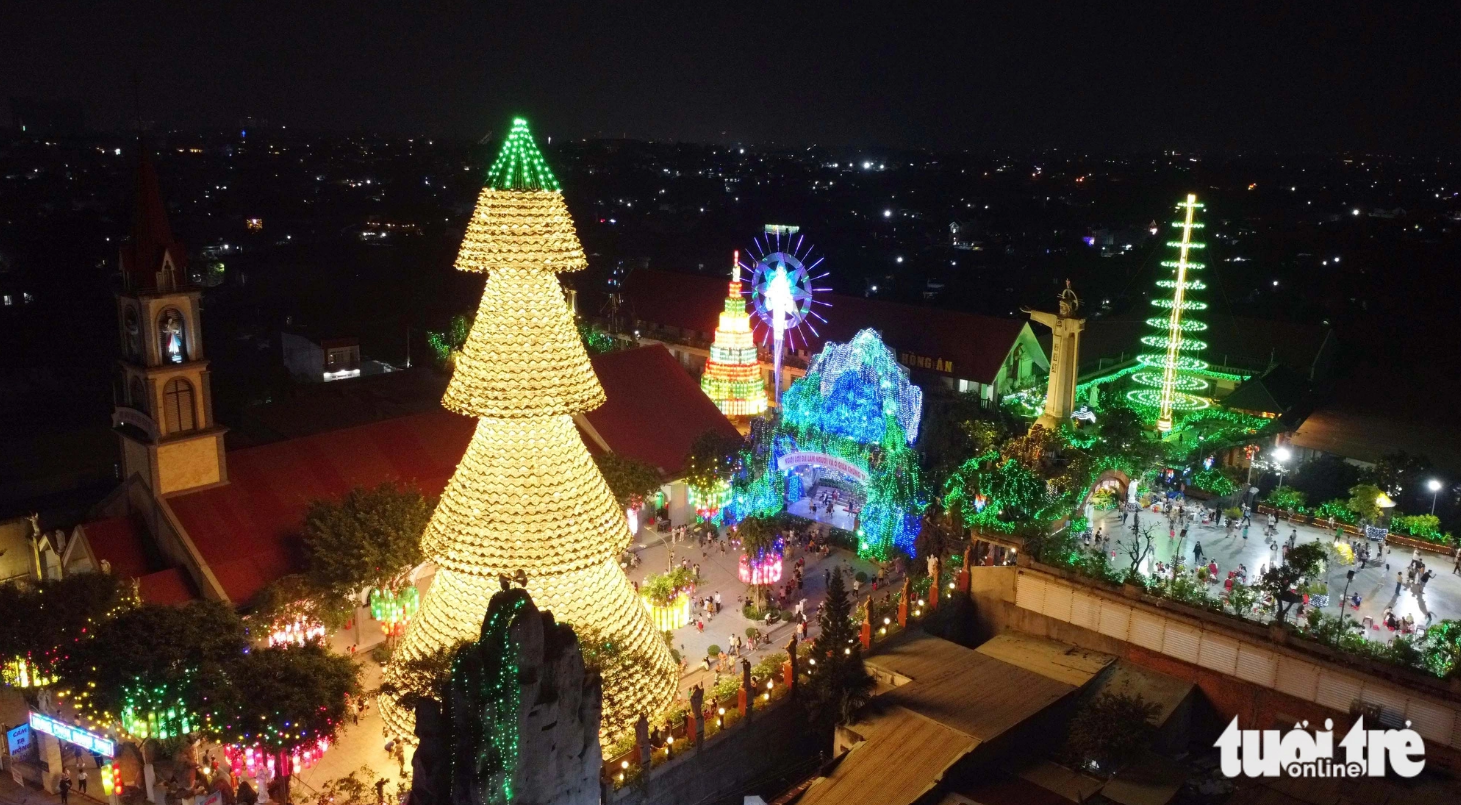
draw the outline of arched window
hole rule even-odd
[[[158,321],[159,354],[163,363],[182,363],[188,360],[186,326],[182,315],[177,309],[168,309],[161,314]]]
[[[195,429],[194,398],[193,388],[187,380],[176,378],[168,381],[164,389],[164,409],[165,433],[171,434]]]
[[[135,376],[130,380],[129,391],[129,407],[145,413],[150,413],[150,408],[147,398],[146,389],[140,377]]]

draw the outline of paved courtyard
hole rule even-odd
[[[1379,555],[1380,544],[1371,542],[1371,561],[1362,569],[1358,563],[1345,565],[1331,559],[1324,571],[1330,602],[1322,611],[1338,618],[1348,570],[1356,570],[1347,590],[1351,597],[1357,593],[1361,598],[1360,609],[1349,608],[1347,617],[1362,621],[1369,616],[1377,628],[1365,629],[1368,639],[1388,641],[1395,634],[1381,623],[1385,608],[1392,608],[1398,619],[1410,615],[1419,626],[1426,623],[1428,612],[1434,620],[1461,619],[1461,575],[1453,572],[1455,559],[1441,554],[1385,545],[1383,557]],[[1192,524],[1186,540],[1169,538],[1166,517],[1147,511],[1140,513],[1143,526],[1155,526],[1159,533],[1154,543],[1154,555],[1143,563],[1142,572],[1152,576],[1154,564],[1159,561],[1169,568],[1179,544],[1185,564],[1192,566],[1194,547],[1200,542],[1205,560],[1216,560],[1220,581],[1241,563],[1246,566],[1249,584],[1256,584],[1263,568],[1280,561],[1281,548],[1276,549],[1263,538],[1264,517],[1256,515],[1246,541],[1238,528],[1231,533],[1216,525]],[[1092,525],[1113,536],[1114,565],[1125,568],[1130,562],[1127,552],[1132,536],[1130,517],[1123,527],[1117,512],[1098,512]],[[1298,544],[1317,541],[1333,543],[1333,534],[1323,529],[1280,521],[1278,541],[1283,542],[1296,530]],[[1417,555],[1435,575],[1427,585],[1405,584],[1396,594],[1396,573],[1401,573],[1402,582],[1410,560]],[[1222,593],[1222,583],[1211,585],[1212,596]]]
[[[700,669],[699,662],[711,644],[726,648],[732,633],[745,640],[747,627],[755,626],[765,631],[764,624],[754,623],[743,616],[741,607],[750,594],[750,587],[738,579],[739,551],[728,544],[724,552],[714,545],[702,549],[693,537],[674,543],[669,537],[645,528],[640,531],[634,550],[641,560],[638,566],[627,571],[630,581],[641,582],[652,573],[662,573],[672,563],[688,559],[691,565],[700,564],[701,581],[696,591],[697,596],[721,594],[723,605],[721,612],[706,620],[703,633],[692,623],[674,632],[673,645],[687,661],[681,685],[682,692],[716,675]],[[804,597],[810,638],[817,634],[815,613],[825,596],[826,571],[836,568],[846,573],[865,572],[872,579],[879,568],[875,563],[858,558],[853,552],[835,548],[827,555],[790,550],[785,561],[786,569],[782,584],[791,579],[790,566],[799,558],[806,558],[805,583],[800,595]],[[791,626],[782,621],[767,633],[768,639],[749,655],[753,663],[770,653],[782,651],[791,634]],[[864,584],[860,590],[859,601],[872,593],[872,584]]]

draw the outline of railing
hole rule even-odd
[[[686,719],[687,706],[677,706],[656,718],[651,724],[669,722],[669,739],[663,746],[651,748],[648,770],[639,763],[639,746],[617,752],[604,760],[603,774],[615,790],[635,784],[654,769],[694,749],[694,736],[688,732]],[[927,606],[930,580],[925,577],[912,584],[913,599],[907,612],[907,626],[901,626],[898,615],[902,589],[893,588],[881,601],[870,598],[869,656],[880,645],[925,620],[935,610]],[[786,654],[782,652],[763,659],[752,672],[753,712],[769,710],[784,705],[793,691],[781,680]],[[747,720],[739,711],[739,693],[741,686],[737,685],[726,694],[716,695],[715,689],[707,692],[707,704],[704,714],[704,745],[708,745],[713,737],[737,727]],[[810,639],[799,644],[797,685],[803,684],[800,677],[811,669],[811,643]],[[940,582],[941,597],[952,595],[959,589],[956,579],[961,572],[948,568],[942,572]],[[781,663],[773,665],[770,661],[781,657]],[[768,680],[775,682],[769,689],[765,686]]]

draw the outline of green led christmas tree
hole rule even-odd
[[[1133,381],[1145,387],[1129,392],[1128,399],[1142,408],[1154,412],[1157,429],[1164,432],[1172,430],[1174,413],[1199,410],[1209,405],[1208,399],[1196,393],[1208,389],[1209,383],[1201,375],[1209,365],[1195,356],[1208,345],[1190,334],[1207,330],[1207,325],[1188,314],[1208,309],[1207,305],[1192,298],[1194,291],[1204,290],[1207,286],[1194,275],[1206,266],[1189,258],[1192,251],[1204,248],[1204,244],[1193,240],[1193,232],[1204,225],[1195,221],[1195,212],[1203,207],[1191,193],[1177,207],[1184,217],[1172,224],[1181,230],[1181,240],[1168,241],[1168,246],[1177,249],[1177,260],[1162,261],[1162,266],[1172,269],[1171,277],[1158,280],[1157,286],[1172,293],[1152,300],[1151,304],[1164,310],[1166,314],[1145,320],[1148,325],[1159,333],[1141,338],[1142,343],[1155,351],[1138,355],[1142,370],[1133,374]]]

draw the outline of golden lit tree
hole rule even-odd
[[[477,429],[426,530],[422,548],[439,569],[391,664],[387,680],[403,690],[414,687],[404,676],[415,661],[479,634],[488,603],[502,576],[523,577],[536,604],[564,622],[588,628],[640,659],[604,676],[606,708],[601,739],[626,730],[640,713],[652,718],[671,702],[677,683],[672,657],[617,562],[632,538],[624,514],[582,442],[571,416],[599,407],[605,400],[555,273],[586,268],[586,260],[559,187],[528,132],[526,121],[517,119],[488,175],[456,261],[457,269],[488,273],[478,314],[459,356],[442,404],[452,411],[479,418]],[[389,733],[411,736],[413,714],[391,701],[382,707]]]

